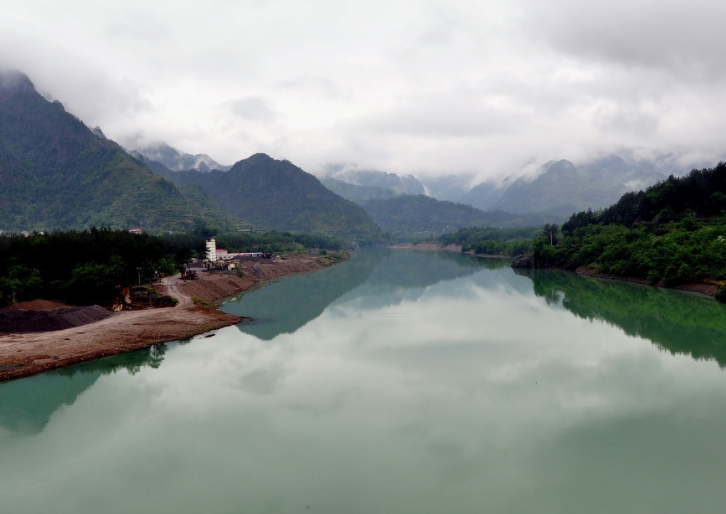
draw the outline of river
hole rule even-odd
[[[350,261],[313,274],[284,279],[226,304],[222,310],[255,320],[197,337],[0,385],[0,511],[4,513],[369,513],[717,513],[726,505],[726,444],[726,307],[692,294],[585,278],[561,271],[515,272],[506,263],[457,254],[383,250],[357,252]]]

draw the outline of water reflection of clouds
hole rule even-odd
[[[648,506],[660,484],[646,465],[664,466],[663,479],[674,480],[682,475],[668,467],[668,458],[684,458],[691,474],[699,476],[696,462],[679,451],[669,454],[667,448],[690,431],[711,445],[720,440],[724,408],[724,375],[715,364],[660,352],[646,340],[634,338],[606,323],[579,318],[531,293],[531,282],[506,270],[485,270],[473,275],[403,291],[383,285],[357,287],[292,334],[279,334],[268,342],[231,327],[168,352],[160,369],[103,377],[68,410],[53,418],[44,432],[18,445],[18,455],[39,449],[46,454],[38,461],[17,459],[13,475],[0,471],[0,494],[14,499],[20,476],[39,472],[47,495],[59,498],[55,511],[70,512],[80,504],[62,493],[72,489],[87,505],[104,506],[104,512],[150,511],[223,512],[231,506],[247,512],[294,511],[309,503],[322,512],[567,512],[561,498],[572,497],[580,503],[569,512],[612,512],[612,503],[593,504],[591,497],[606,497],[611,483],[627,489],[635,504]],[[51,476],[61,462],[86,471],[79,486],[78,474]],[[68,450],[62,443],[74,435],[87,443],[87,448]],[[643,489],[635,490],[619,473],[642,481]],[[30,511],[50,506],[31,495]],[[695,488],[696,478],[685,477],[684,482]]]

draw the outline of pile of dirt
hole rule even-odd
[[[97,305],[86,307],[68,307],[51,310],[28,310],[22,309],[0,310],[0,333],[26,333],[55,331],[79,326],[98,321],[110,317],[112,313]]]
[[[63,303],[39,299],[23,302],[21,302],[9,305],[3,308],[6,310],[15,310],[19,309],[26,310],[54,310],[64,308],[68,308],[69,306]]]

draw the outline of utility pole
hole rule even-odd
[[[137,269],[138,279],[138,285],[140,285],[140,269],[142,268],[138,267],[135,269]]]

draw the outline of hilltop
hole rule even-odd
[[[165,170],[157,163],[154,169],[179,185],[198,184],[227,213],[244,219],[262,228],[280,230],[328,233],[363,240],[380,236],[380,229],[360,206],[339,196],[323,186],[317,178],[286,160],[276,160],[265,154],[258,153],[233,165],[229,171],[213,170],[207,173],[194,170],[178,171]]]

